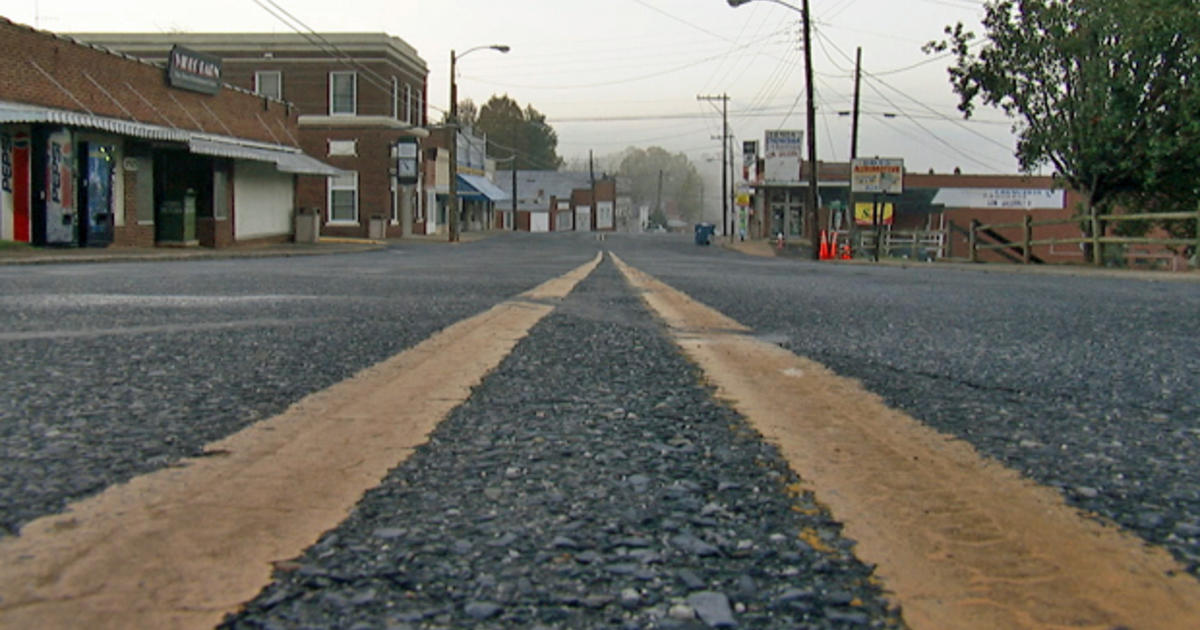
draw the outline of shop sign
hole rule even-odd
[[[890,203],[857,202],[855,205],[855,223],[859,226],[870,226],[875,225],[874,216],[877,211],[878,213],[879,224],[889,226],[894,224],[894,205]]]
[[[765,130],[764,147],[765,179],[770,182],[791,183],[799,183],[803,149],[804,132],[799,130]]]
[[[852,161],[851,184],[851,193],[866,193],[903,194],[903,159],[897,158],[860,158]]]
[[[931,203],[951,208],[998,208],[1031,210],[1040,209],[1063,209],[1065,205],[1065,194],[1064,190],[1002,188],[998,189],[978,188],[943,188],[938,191]]]
[[[215,94],[220,91],[222,63],[220,58],[177,45],[172,48],[169,56],[167,70],[168,83],[173,87],[209,94]]]

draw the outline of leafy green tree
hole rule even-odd
[[[949,69],[951,84],[960,97],[960,110],[969,118],[978,102],[1000,108],[1017,121],[1013,129],[1019,136],[1017,157],[1026,172],[1050,162],[1067,184],[1087,194],[1088,214],[1100,214],[1119,202],[1132,212],[1181,208],[1194,210],[1200,186],[1200,0],[989,0],[983,4],[986,39],[978,40],[960,24],[945,29],[948,39],[925,45],[926,52],[952,51],[958,62]],[[1186,226],[1171,225],[1171,230],[1186,230]]]
[[[510,150],[516,150],[516,169],[556,170],[564,163],[557,153],[557,134],[546,121],[546,117],[530,105],[524,109],[514,100],[505,95],[493,97],[479,109],[475,122],[476,129],[487,134],[491,146],[488,153],[500,156]]]
[[[702,213],[702,180],[696,168],[683,153],[671,154],[661,147],[643,149],[631,147],[625,151],[618,169],[618,174],[629,183],[630,194],[635,205],[648,205],[653,213],[658,209],[660,177],[661,171],[661,204],[663,209],[676,208],[678,213],[688,222],[699,220]],[[659,217],[664,223],[666,217]]]

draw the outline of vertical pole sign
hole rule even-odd
[[[899,158],[857,158],[851,161],[851,194],[873,194],[872,204],[855,204],[855,221],[857,225],[872,225],[875,233],[874,260],[878,261],[883,224],[892,225],[894,221],[894,204],[888,203],[883,206],[886,216],[881,216],[880,195],[901,195],[903,191],[903,176],[904,172],[903,159]]]
[[[419,178],[419,150],[416,138],[400,138],[396,146],[396,169],[397,183],[400,188],[400,219],[402,236],[410,236],[413,219],[413,196],[411,187],[417,185]]]

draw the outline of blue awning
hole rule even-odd
[[[464,174],[457,174],[457,195],[464,198],[485,198],[493,202],[504,201],[510,199],[509,195],[483,176]]]

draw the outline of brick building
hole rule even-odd
[[[304,151],[342,170],[341,174],[323,179],[310,178],[301,182],[297,194],[297,205],[320,209],[322,234],[338,236],[401,236],[409,230],[426,233],[429,202],[423,181],[404,186],[397,184],[396,144],[426,137],[427,66],[416,50],[401,39],[381,33],[282,34],[278,33],[79,33],[74,37],[153,61],[163,61],[176,43],[221,59],[226,82],[269,98],[285,100],[298,110],[299,144]]]
[[[299,174],[325,177],[339,171],[304,154],[299,145],[297,112],[283,101],[263,98],[222,83],[220,63],[182,48],[172,55],[170,64],[156,65],[66,37],[34,29],[0,18],[0,164],[0,239],[44,245],[199,245],[219,247],[250,240],[285,240],[291,238]]]

